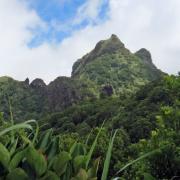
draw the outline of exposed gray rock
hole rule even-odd
[[[37,78],[31,82],[30,86],[33,88],[45,88],[46,86],[45,82],[41,79]]]

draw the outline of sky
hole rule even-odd
[[[31,81],[36,78],[43,78],[47,84],[58,76],[70,76],[73,63],[94,48],[95,44],[100,40],[109,38],[113,33],[118,36],[128,49],[135,52],[141,48],[146,48],[151,52],[153,61],[158,68],[170,74],[176,74],[180,69],[180,0],[87,0],[0,0],[0,76],[10,76],[18,80],[25,80],[28,76]]]

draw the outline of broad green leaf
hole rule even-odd
[[[59,154],[59,137],[55,137],[48,147],[48,148],[46,152],[48,159],[49,160],[53,158],[58,152]]]
[[[155,180],[155,179],[152,175],[148,173],[144,173],[143,176],[144,176],[144,180]]]
[[[25,156],[26,152],[27,149],[23,149],[25,150],[22,150],[16,153],[11,160],[9,164],[9,170],[11,171],[16,168],[17,168],[17,167],[21,161],[22,161]]]
[[[33,168],[38,176],[40,176],[44,174],[47,168],[47,162],[43,154],[35,149],[34,148],[33,146],[29,146],[26,152],[26,156],[28,164]]]
[[[34,123],[36,126],[34,136],[32,142],[33,146],[34,144],[37,139],[39,131],[39,126],[37,121],[35,120],[30,120],[23,122],[26,124]]]
[[[88,176],[87,172],[83,169],[80,169],[76,177],[72,178],[72,180],[88,180]]]
[[[77,143],[78,142],[75,142],[70,149],[70,153],[73,158],[73,156],[72,155],[75,150]]]
[[[77,143],[75,142],[71,148],[70,151],[71,156],[73,159],[77,156],[81,155],[85,155],[86,154],[86,150],[83,144],[79,143]]]
[[[65,172],[61,178],[61,180],[67,180],[71,179],[73,171],[73,167],[71,162],[70,161],[67,165],[67,167]]]
[[[45,175],[41,178],[38,180],[59,180],[59,176],[58,178],[57,174],[55,174],[55,173],[51,171],[47,171]]]
[[[40,139],[38,145],[37,144],[38,149],[43,150],[41,151],[45,152],[48,146],[48,143],[49,145],[52,137],[52,129],[50,129],[48,130],[44,133],[42,134]]]
[[[57,175],[60,176],[65,173],[67,166],[68,163],[71,159],[71,157],[69,153],[65,152],[61,152],[58,156],[55,157],[53,162],[53,166],[52,166]]]
[[[76,174],[80,169],[84,168],[83,169],[87,168],[86,167],[87,156],[81,155],[78,156],[76,156],[73,161],[73,166]]]
[[[88,178],[96,178],[97,177],[98,167],[99,169],[100,158],[98,158],[94,161],[93,166],[94,167],[91,167],[88,171]]]
[[[11,148],[8,148],[10,152],[11,157],[14,153],[16,149],[18,141],[18,138],[17,138],[10,147]]]
[[[50,144],[46,152],[46,153],[48,160],[48,169],[51,168],[54,158],[59,152],[59,137],[55,137],[51,143]]]
[[[7,175],[6,180],[29,180],[28,176],[23,169],[19,168],[15,169]]]
[[[10,159],[10,154],[6,147],[1,143],[0,144],[0,163],[6,168],[8,168],[8,166]]]

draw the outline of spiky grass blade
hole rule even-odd
[[[29,120],[23,123],[28,124],[34,123],[36,126],[34,133],[34,138],[33,136],[32,144],[35,144],[35,142],[37,139],[39,132],[39,126],[37,121],[35,120]]]
[[[110,141],[107,152],[106,157],[104,164],[103,170],[101,178],[101,180],[106,180],[108,175],[109,167],[111,158],[112,150],[114,142],[114,140],[118,131],[119,130],[116,130],[111,140]]]
[[[85,142],[85,145],[88,145],[89,139],[93,131],[93,129],[91,129],[90,133],[89,133]]]
[[[127,164],[116,173],[116,175],[117,175],[126,169],[130,166],[137,162],[146,158],[154,154],[154,153],[158,153],[156,152],[160,151],[159,147],[158,149],[152,151],[147,153],[132,161]]]
[[[21,129],[28,129],[33,130],[32,126],[28,124],[22,123],[20,124],[14,125],[8,128],[7,128],[0,132],[0,136],[4,136],[3,135],[10,132],[14,130]]]
[[[97,143],[97,141],[99,137],[105,122],[104,121],[94,141],[90,149],[90,150],[87,155],[86,168],[87,169],[90,161],[95,148]]]
[[[10,115],[10,119],[11,125],[14,125],[14,121],[13,116],[12,108],[9,96],[8,96],[9,110]],[[14,132],[13,131],[9,132],[11,133],[11,143],[15,142],[14,141]]]

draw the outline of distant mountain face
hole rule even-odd
[[[138,51],[134,54],[129,51],[119,39],[116,35],[112,35],[110,39],[102,41],[100,41],[92,51],[74,63],[72,73],[72,78],[79,79],[95,86],[99,90],[102,86],[111,85],[114,89],[116,94],[120,94],[126,92],[133,92],[137,90],[140,86],[144,85],[149,82],[158,78],[164,73],[157,69],[153,63],[151,58],[151,54],[146,49],[142,49]]]
[[[0,112],[4,112],[5,117],[8,117],[9,113],[9,102],[11,103],[14,119],[19,121],[23,121],[30,118],[34,118],[37,119],[42,116],[52,112],[62,111],[67,107],[76,103],[86,98],[92,98],[92,95],[84,84],[78,80],[73,79],[65,77],[60,77],[56,79],[47,86],[42,79],[36,79],[29,84],[29,80],[27,79],[21,82],[8,77],[0,77]]]
[[[15,119],[21,118],[20,121],[30,118],[35,118],[37,119],[45,114],[62,111],[67,107],[77,103],[82,100],[103,97],[102,94],[106,96],[117,95],[136,92],[139,87],[151,81],[158,79],[163,73],[155,67],[152,61],[150,52],[145,49],[142,49],[133,54],[129,50],[125,48],[124,44],[120,41],[116,35],[112,35],[110,39],[101,41],[96,45],[95,49],[74,63],[72,71],[72,78],[64,77],[58,77],[47,86],[41,79],[36,79],[29,84],[29,78],[21,82],[8,77],[0,77],[0,111],[4,112],[7,116],[9,113],[9,107],[8,98],[10,99],[13,109]]]

